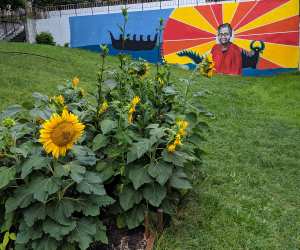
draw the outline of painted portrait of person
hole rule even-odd
[[[228,23],[224,23],[219,26],[217,30],[217,39],[218,43],[212,48],[211,52],[215,65],[216,73],[235,75],[242,75],[242,59],[241,50],[236,44],[232,43],[233,33],[231,25]]]

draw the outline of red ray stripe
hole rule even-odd
[[[261,0],[263,1],[259,1],[255,7],[249,12],[247,16],[245,16],[235,29],[237,29],[245,25],[261,16],[266,13],[274,9],[275,8],[280,6],[289,1],[291,0],[278,0],[274,1],[266,0]]]
[[[215,40],[213,39],[209,39],[205,38],[207,39],[191,40],[173,41],[165,41],[163,44],[163,54],[165,55],[180,51],[193,47],[209,42]]]
[[[291,17],[284,20],[279,21],[266,25],[256,28],[249,30],[236,34],[236,36],[243,35],[255,34],[266,33],[278,32],[293,31],[298,30],[299,21],[299,17],[297,16],[293,16],[295,17]]]
[[[196,6],[195,8],[215,29],[219,28],[218,27],[218,23],[217,23],[213,13],[212,10],[209,5],[204,5],[206,6]]]
[[[259,41],[274,43],[288,45],[297,46],[299,43],[299,32],[284,32],[286,33],[281,33],[265,34],[261,34],[253,35],[255,34],[249,35],[236,35],[237,38],[249,40],[261,40]]]
[[[233,19],[232,17],[231,25],[233,28],[234,30],[235,28],[235,27],[238,23],[246,14],[253,6],[253,5],[257,3],[255,1],[251,1],[249,2],[245,2],[239,3],[239,4],[236,10]]]
[[[215,37],[215,34],[193,27],[171,18],[169,18],[167,22],[163,37],[164,40],[180,40],[184,39],[203,38],[210,38]]]
[[[223,22],[222,6],[222,4],[215,4],[211,5],[211,7],[214,13],[218,23],[218,26],[222,24]]]
[[[257,69],[267,69],[282,68],[282,67],[274,63],[270,62],[270,61],[263,58],[259,58],[259,63],[258,61]]]

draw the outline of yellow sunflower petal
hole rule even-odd
[[[63,112],[61,116],[57,114],[53,114],[49,120],[44,122],[40,131],[40,135],[39,142],[43,144],[44,150],[48,153],[52,153],[53,157],[57,158],[60,156],[65,156],[67,150],[72,148],[75,142],[79,139],[83,132],[85,126],[81,123],[79,123],[77,116],[73,114],[68,112],[67,110],[63,110]]]

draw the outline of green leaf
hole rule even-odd
[[[142,224],[142,223],[144,220],[144,215],[146,208],[144,205],[140,205],[136,206],[125,214],[125,220],[127,225],[129,229],[132,229],[137,227]]]
[[[94,223],[94,219],[88,218],[83,218],[79,221],[77,222],[76,229],[72,231],[72,232],[68,238],[70,242],[78,242],[79,244],[80,249],[83,250],[87,249],[89,246],[94,240],[95,235],[97,231],[96,225]]]
[[[49,158],[42,157],[37,155],[36,155],[31,158],[25,161],[21,166],[21,178],[23,179],[26,177],[34,170],[43,169],[41,168],[47,167],[48,163],[50,162]]]
[[[112,79],[108,79],[107,81],[106,79],[103,83],[104,91],[107,90],[105,91],[109,90],[112,90],[116,87],[118,83],[114,80]]]
[[[41,178],[33,184],[35,188],[33,195],[35,199],[44,203],[47,201],[49,195],[56,193],[60,188],[61,184],[61,180],[59,178],[53,177],[49,177],[51,178]]]
[[[73,145],[72,151],[74,154],[76,158],[79,162],[80,164],[88,166],[93,166],[96,164],[96,160],[97,160],[93,151],[89,148],[85,146],[83,146],[75,145],[74,147]]]
[[[97,203],[96,199],[95,199],[92,197],[88,197],[88,198],[81,201],[80,202],[77,206],[77,210],[79,207],[79,211],[83,211],[81,212],[86,216],[96,216],[100,214],[100,207]]]
[[[2,243],[2,248],[5,250],[7,245],[9,242],[9,232],[6,232],[4,235]]]
[[[115,174],[114,169],[112,163],[108,163],[103,161],[97,162],[96,169],[99,173],[99,175],[103,182],[104,182],[110,179]]]
[[[61,178],[61,177],[68,176],[70,171],[70,163],[69,163],[65,165],[63,165],[57,162],[54,162],[53,165],[54,174],[53,176]]]
[[[147,168],[144,167],[139,165],[135,165],[127,168],[129,173],[128,177],[132,182],[135,189],[138,190],[143,184],[152,182],[152,180],[147,171]]]
[[[27,152],[26,149],[23,148],[11,147],[10,150],[11,153],[23,156],[25,158],[26,158],[28,154],[28,150]]]
[[[101,125],[101,129],[104,135],[114,130],[117,126],[117,122],[116,122],[112,120],[107,119],[102,121],[101,120],[100,127]]]
[[[166,151],[168,150],[164,150],[162,153],[162,157],[164,161],[171,163],[172,163],[177,166],[183,167],[185,162],[187,161],[186,159],[179,154],[179,152],[175,151],[174,153],[170,153]]]
[[[58,242],[54,239],[48,236],[44,236],[42,239],[34,241],[32,244],[32,248],[35,250],[52,250],[59,249],[59,247]]]
[[[95,195],[91,195],[90,194],[89,199],[92,199],[92,202],[96,204],[97,204],[97,206],[101,208],[101,207],[105,207],[113,204],[115,201],[114,199],[107,195],[100,195],[102,196]]]
[[[9,229],[13,226],[14,222],[14,213],[12,212],[8,213],[5,213],[4,217],[4,221],[1,226],[0,229],[0,233],[2,233],[11,230]]]
[[[144,138],[139,141],[135,143],[133,143],[127,154],[127,163],[133,162],[134,160],[138,159],[142,156],[150,149],[152,145],[150,140]]]
[[[31,227],[28,227],[24,220],[21,220],[16,240],[16,244],[25,244],[29,242],[31,240],[35,240],[41,238],[43,234],[41,225],[35,225]],[[25,249],[25,248],[26,247],[22,248]]]
[[[47,214],[50,218],[54,220],[58,223],[64,225],[68,225],[70,222],[70,218],[73,212],[76,211],[76,205],[75,201],[67,199],[68,198],[63,198],[63,199],[50,203],[47,207]]]
[[[155,129],[159,127],[159,124],[155,123],[154,124],[150,124],[145,128],[148,129]]]
[[[172,201],[168,199],[164,199],[164,200],[161,205],[160,207],[162,208],[164,213],[171,215],[175,215],[176,213],[176,205],[172,203]]]
[[[106,228],[101,221],[98,221],[96,225],[96,229],[95,240],[98,241],[99,241],[105,244],[108,244],[108,239],[106,233]]]
[[[84,175],[86,171],[86,168],[82,166],[78,165],[74,163],[70,164],[69,163],[70,169],[70,176],[76,183],[80,183],[84,178]]]
[[[97,173],[88,171],[90,172],[86,172],[86,173],[82,182],[78,184],[77,185],[77,190],[80,192],[87,193],[85,194],[90,194],[105,195],[106,193],[100,177]]]
[[[172,165],[164,162],[159,162],[156,164],[151,164],[148,169],[148,173],[154,178],[155,178],[158,183],[163,186],[168,180],[171,177],[172,173],[172,169],[173,169]]]
[[[44,220],[46,216],[46,208],[44,204],[40,203],[35,203],[35,204],[27,208],[24,212],[24,220],[28,226],[29,227],[33,226],[36,221],[40,220]]]
[[[135,190],[130,186],[125,186],[122,191],[119,195],[119,198],[120,204],[123,210],[126,211],[133,207],[134,205],[139,203],[142,199],[142,196],[140,192]]]
[[[163,91],[166,96],[171,96],[176,95],[178,94],[178,90],[177,92],[172,86],[167,86],[163,88]]]
[[[73,230],[75,229],[76,225],[76,221],[69,221],[71,222],[67,225],[62,225],[56,222],[51,219],[46,219],[43,223],[42,228],[43,226],[43,231],[48,234],[55,239],[59,241],[62,240],[63,237],[67,235]]]
[[[101,134],[99,134],[94,138],[93,143],[93,151],[95,151],[106,146],[108,143],[108,139],[105,135]]]
[[[150,134],[152,138],[153,137],[157,139],[158,139],[162,138],[165,134],[165,128],[159,127],[161,128],[153,128],[150,130]]]
[[[80,211],[86,216],[96,216],[100,214],[100,209],[103,207],[110,205],[114,203],[114,199],[106,195],[102,196],[96,195],[89,195],[88,197],[84,196],[83,196],[79,198],[79,202],[76,205],[76,211]]]
[[[146,200],[152,205],[156,207],[160,207],[159,206],[164,198],[165,198],[167,193],[165,187],[160,185],[157,183],[152,183],[150,184],[146,184],[144,188],[143,189],[143,195]]]
[[[10,183],[10,181],[14,180],[15,178],[16,171],[15,166],[9,168],[7,167],[1,167],[0,165],[0,190],[5,187]]]
[[[24,186],[20,186],[15,192],[13,196],[8,198],[5,204],[6,212],[6,214],[11,212],[15,210],[19,207],[23,208],[28,206],[33,200],[33,196],[31,192],[29,192]]]
[[[9,236],[10,239],[14,241],[16,240],[16,234],[14,233],[10,233]]]
[[[192,187],[189,181],[183,171],[176,171],[172,176],[169,183],[170,183],[170,187],[171,186],[178,189],[191,189]]]
[[[23,111],[23,109],[21,105],[11,105],[13,106],[9,106],[7,109],[0,113],[0,120],[2,120],[4,118],[8,117],[12,117],[17,114]]]
[[[38,92],[34,92],[33,91],[32,96],[36,101],[39,101],[47,103],[49,99],[50,98],[46,95],[42,94]]]

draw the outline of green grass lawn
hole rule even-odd
[[[194,182],[194,189],[188,197],[189,202],[178,213],[171,225],[157,242],[155,250],[222,249],[279,249],[300,249],[300,73],[292,73],[266,78],[246,78],[227,76],[217,76],[212,79],[200,78],[193,88],[197,90],[207,90],[210,94],[202,100],[208,110],[214,113],[214,118],[209,120],[210,130],[207,134],[207,140],[203,145],[206,152],[203,165],[196,170]],[[0,43],[0,110],[13,103],[20,103],[30,98],[32,90],[50,94],[54,93],[56,85],[70,79],[76,75],[80,76],[82,86],[92,92],[95,87],[97,66],[99,62],[99,55],[81,50],[44,46],[8,43]],[[173,74],[174,79],[187,76],[191,73],[174,67]],[[23,52],[43,55],[51,58],[40,57],[26,54],[2,53],[6,52]],[[109,58],[109,66],[114,68],[117,64],[116,58]]]

